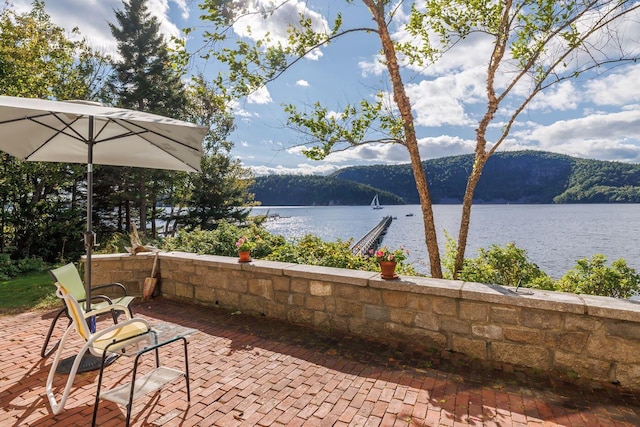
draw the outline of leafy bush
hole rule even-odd
[[[17,266],[15,264],[10,258],[9,254],[0,254],[0,280],[7,280],[12,277],[16,276],[18,272]]]
[[[464,260],[462,271],[458,275],[460,280],[514,287],[518,286],[554,290],[554,281],[534,263],[529,260],[525,249],[517,247],[514,243],[509,243],[504,247],[494,244],[487,249],[482,248],[478,250],[478,257]],[[452,279],[456,248],[456,244],[451,237],[447,235],[447,250],[444,263],[447,277]]]
[[[292,243],[287,243],[275,249],[266,259],[276,261],[289,262],[298,264],[319,265],[331,267],[354,269],[361,269],[368,264],[368,259],[361,257],[355,257],[350,250],[350,241],[344,241],[338,240],[334,242],[325,242],[318,237],[310,234]]]
[[[15,261],[10,259],[9,254],[0,254],[0,280],[7,280],[27,273],[36,272],[41,272],[47,269],[49,265],[39,258],[26,258]]]
[[[275,261],[289,262],[299,264],[314,265],[368,271],[380,271],[380,267],[378,262],[375,257],[353,255],[350,248],[352,242],[339,240],[332,242],[326,242],[316,236],[309,234],[294,242],[283,245],[274,249],[267,259]],[[396,269],[398,273],[410,275],[417,275],[416,271],[410,265],[399,262]]]
[[[370,271],[381,271],[374,257],[365,257],[352,254],[350,249],[351,241],[344,241],[326,242],[313,235],[307,235],[295,241],[287,242],[284,237],[272,234],[260,227],[254,224],[247,227],[241,227],[221,221],[216,230],[206,231],[198,229],[189,232],[181,231],[174,237],[166,238],[161,248],[168,251],[181,251],[202,254],[210,254],[228,256],[237,256],[238,249],[236,243],[244,236],[260,236],[254,240],[256,245],[252,252],[254,258],[293,263]],[[398,263],[397,272],[410,275],[416,275],[415,270],[409,265]]]
[[[225,222],[219,222],[218,227],[214,230],[206,230],[196,229],[192,231],[179,231],[175,237],[167,237],[161,246],[163,250],[172,251],[181,251],[202,254],[211,254],[227,256],[236,256],[238,251],[236,244],[238,240],[244,236],[259,236],[260,238],[255,240],[256,245],[252,252],[253,257],[263,258],[270,254],[274,248],[285,244],[285,239],[281,236],[277,236],[270,233],[264,229],[254,225],[247,227],[241,227]]]
[[[628,267],[624,259],[619,259],[611,264],[611,267],[606,266],[606,257],[601,254],[595,254],[590,260],[586,258],[578,260],[576,266],[565,274],[557,283],[557,290],[581,294],[585,294],[605,296],[620,298],[629,298],[640,291],[640,277],[633,268]]]

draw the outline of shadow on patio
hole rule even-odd
[[[379,425],[392,426],[487,425],[640,426],[640,398],[613,385],[565,380],[523,369],[499,370],[449,353],[438,354],[380,344],[326,331],[315,331],[268,319],[160,299],[134,305],[134,315],[146,318],[153,324],[163,321],[176,323],[199,330],[189,338],[189,358],[192,399],[188,405],[183,380],[177,380],[159,391],[136,401],[132,411],[132,425],[230,426],[331,425]],[[44,386],[52,357],[41,359],[39,353],[50,319],[50,313],[30,312],[0,318],[0,426],[90,425],[98,372],[79,374],[64,411],[53,417],[45,400]],[[124,425],[125,408],[103,400],[98,413],[98,426]],[[105,386],[127,382],[132,362],[122,357],[105,370]],[[160,350],[162,364],[179,368],[183,365],[181,347],[176,343]],[[58,373],[54,386],[61,388],[66,377]],[[145,368],[153,365],[151,354],[143,363]],[[69,355],[81,345],[79,340],[69,348]]]

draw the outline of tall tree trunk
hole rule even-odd
[[[138,188],[139,192],[138,196],[139,198],[139,205],[138,203],[139,210],[139,214],[140,222],[139,227],[142,232],[146,232],[147,226],[147,205],[146,190],[145,173],[141,172],[139,176],[139,184]]]
[[[130,227],[131,221],[131,213],[130,202],[129,200],[125,200],[125,209],[126,229],[127,233],[128,233],[132,232],[131,225]]]
[[[118,203],[117,214],[117,228],[118,232],[122,232],[124,231],[123,224],[123,214],[122,203]]]
[[[364,4],[369,8],[378,27],[379,36],[381,41],[388,71],[390,76],[393,88],[394,100],[397,105],[403,120],[405,139],[404,143],[409,153],[417,189],[419,194],[425,233],[425,240],[429,256],[431,277],[442,278],[442,270],[432,205],[426,176],[419,152],[410,101],[406,93],[400,73],[396,52],[385,21],[384,8],[385,2],[380,1],[377,5],[373,0],[363,0]]]
[[[473,197],[485,164],[488,157],[478,153],[476,155],[472,171],[469,176],[463,200],[461,220],[455,261],[453,274],[453,278],[457,279],[460,272],[462,270],[470,225],[471,210],[473,202]]]
[[[151,216],[150,220],[151,224],[151,237],[155,238],[157,234],[156,220],[157,218],[157,191],[158,189],[157,180],[154,180],[152,187],[151,196]]]

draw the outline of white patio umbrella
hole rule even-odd
[[[107,107],[97,103],[82,101],[55,101],[26,98],[0,96],[0,150],[26,161],[36,161],[87,164],[87,229],[85,235],[86,257],[85,280],[87,298],[86,306],[89,311],[91,296],[91,254],[95,241],[92,225],[93,164],[137,167],[195,172],[200,171],[200,161],[202,154],[202,142],[208,129],[194,124],[157,115],[131,110]]]

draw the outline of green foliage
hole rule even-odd
[[[462,270],[458,276],[460,280],[514,287],[518,286],[525,287],[532,287],[553,290],[553,280],[536,265],[529,260],[525,250],[517,247],[514,243],[509,243],[503,247],[493,244],[488,249],[480,248],[476,258],[465,259]],[[447,250],[444,263],[446,271],[445,277],[452,278],[456,249],[456,243],[451,237],[447,235]]]
[[[85,40],[81,39],[78,29],[74,27],[69,38],[68,31],[53,24],[49,15],[45,12],[44,1],[35,0],[32,4],[31,12],[19,14],[7,1],[0,13],[0,94],[5,95],[37,98],[76,99],[88,99],[98,91],[106,59],[89,47]]]
[[[371,255],[374,256],[377,262],[389,261],[401,263],[407,258],[408,254],[408,250],[401,247],[397,249],[392,250],[387,246],[382,247],[372,252],[374,253]]]
[[[637,184],[640,180],[640,165],[581,159],[553,153],[529,151],[495,153],[488,161],[474,197],[475,202],[544,203],[609,203],[640,202],[640,189]],[[405,184],[412,181],[413,173],[410,165],[375,165],[343,168],[328,177],[308,176],[289,176],[285,175],[258,177],[251,188],[259,201],[266,205],[304,205],[349,204],[360,205],[369,203],[372,192],[380,193],[386,204],[408,203],[413,204],[420,203],[414,186]],[[465,190],[467,176],[473,164],[473,155],[461,155],[428,160],[423,163],[428,177],[432,198],[435,203],[461,201]],[[354,182],[365,187],[354,187]]]
[[[578,260],[576,266],[565,274],[557,283],[557,289],[561,291],[570,292],[578,294],[585,294],[607,296],[618,298],[629,298],[640,291],[640,277],[635,270],[627,266],[626,262],[623,258],[613,262],[610,267],[605,265],[606,261],[606,257],[601,254],[596,254],[590,259],[585,258]]]
[[[18,273],[18,269],[14,262],[10,258],[9,254],[0,254],[0,280],[7,280],[10,278],[15,277]]]
[[[253,180],[251,170],[243,167],[240,159],[233,159],[230,153],[234,144],[226,139],[235,128],[234,120],[223,97],[207,84],[202,76],[194,77],[188,91],[188,100],[187,119],[210,129],[205,139],[204,148],[204,155],[201,161],[201,174],[188,174],[188,182],[181,192],[188,200],[180,200],[175,196],[177,204],[187,206],[180,218],[180,222],[189,228],[212,229],[216,227],[216,222],[223,219],[234,219],[241,222],[248,216],[249,210],[241,207],[252,203],[253,196],[248,189]]]
[[[304,155],[313,160],[322,160],[341,145],[359,145],[367,141],[372,133],[382,131],[388,136],[384,137],[376,137],[376,142],[401,143],[405,138],[401,118],[380,114],[383,110],[383,96],[379,93],[377,103],[372,103],[367,100],[361,100],[359,106],[349,105],[339,114],[335,114],[319,103],[313,105],[310,112],[299,112],[295,105],[290,104],[285,107],[285,111],[288,115],[287,124],[309,135],[317,144],[308,149],[301,151]]]
[[[236,243],[236,247],[238,251],[250,251],[254,249],[260,240],[259,235],[258,237],[250,236],[242,236]]]
[[[237,256],[238,250],[236,244],[238,240],[244,236],[260,236],[251,254],[257,258],[262,258],[266,256],[271,252],[273,248],[285,244],[285,239],[281,236],[273,235],[265,230],[255,225],[251,225],[247,227],[240,227],[221,220],[215,230],[206,230],[196,229],[192,231],[179,231],[175,237],[166,238],[161,248],[168,251],[179,251],[190,252],[200,254],[210,254],[228,256]]]
[[[351,241],[342,241],[326,242],[315,236],[309,235],[288,243],[282,236],[274,235],[255,225],[241,227],[221,221],[215,230],[205,230],[181,231],[175,237],[167,238],[161,246],[163,250],[227,256],[237,256],[238,249],[236,243],[244,236],[259,236],[254,239],[255,247],[251,250],[254,258],[302,264],[371,271],[381,271],[375,257],[365,257],[353,255],[350,249]],[[403,274],[413,275],[417,274],[411,266],[400,262],[396,271]]]
[[[82,250],[82,220],[85,211],[79,199],[84,191],[82,184],[83,168],[78,165],[22,162],[4,153],[0,154],[0,252],[9,251],[14,259],[38,256],[50,262],[56,261],[62,257],[77,257]],[[18,13],[7,2],[0,14],[0,95],[50,99],[90,99],[99,91],[107,59],[90,49],[85,41],[80,39],[78,31],[74,29],[69,38],[66,30],[53,24],[46,12],[42,1],[34,1],[31,10],[25,13]]]
[[[346,241],[338,240],[334,242],[325,242],[313,235],[307,235],[292,243],[288,243],[275,249],[266,259],[277,261],[288,262],[299,264],[316,265],[331,267],[353,269],[363,269],[370,261],[362,257],[352,256],[350,249],[350,241]]]
[[[585,258],[577,261],[576,266],[557,281],[553,280],[536,265],[528,260],[525,250],[519,248],[512,244],[508,244],[504,247],[492,244],[489,249],[480,249],[476,258],[464,260],[463,268],[459,275],[460,280],[514,287],[518,286],[548,290],[622,298],[627,298],[640,293],[640,277],[635,270],[627,266],[626,262],[623,258],[613,262],[610,267],[605,265],[606,257],[601,254],[596,254],[590,259]],[[444,260],[445,278],[452,279],[456,250],[456,242],[447,234],[446,256]]]
[[[17,276],[28,273],[44,271],[49,265],[39,258],[26,258],[18,260],[12,260],[8,254],[0,254],[0,280],[8,280]]]

